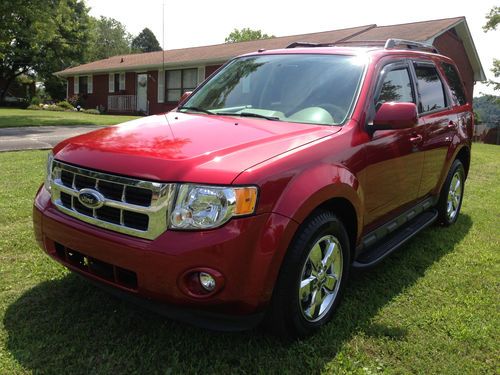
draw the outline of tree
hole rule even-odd
[[[88,9],[83,1],[79,0],[17,0],[15,1],[0,1],[0,55],[0,103],[4,100],[10,86],[19,75],[26,74],[36,74],[40,77],[47,77],[56,71],[63,69],[68,66],[82,61],[86,48],[86,42],[89,35],[88,28],[89,22]]]
[[[484,32],[492,31],[496,31],[497,27],[500,22],[500,7],[493,7],[490,11],[486,16],[487,22],[483,27]],[[500,59],[493,59],[493,67],[491,70],[494,74],[495,77],[500,77]],[[494,88],[494,90],[500,90],[500,82],[489,80],[488,85],[492,85]]]
[[[144,28],[138,36],[133,39],[132,44],[132,51],[145,52],[161,51],[162,49],[157,39],[152,31],[148,28]]]
[[[238,42],[256,40],[273,38],[274,35],[263,34],[261,30],[253,30],[249,28],[244,28],[240,30],[238,29],[234,29],[225,40],[226,43],[234,43]]]
[[[132,37],[130,33],[128,33],[125,26],[120,22],[115,19],[101,16],[99,19],[93,18],[91,20],[91,31],[85,61],[95,61],[122,54],[129,54],[131,51],[130,46]]]

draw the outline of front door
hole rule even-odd
[[[364,188],[366,209],[365,222],[370,229],[384,222],[401,207],[410,204],[416,200],[420,184],[423,164],[423,154],[420,149],[420,143],[423,137],[420,133],[422,129],[418,126],[409,129],[389,130],[379,130],[374,133],[370,142],[366,144],[366,157],[368,165],[365,172]],[[409,67],[405,61],[386,65],[381,72],[377,83],[374,104],[376,109],[382,102],[411,102],[416,103],[416,97]]]
[[[141,74],[137,74],[137,111],[139,112],[148,113],[147,89],[147,73],[139,73]]]

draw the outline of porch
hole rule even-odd
[[[137,112],[137,95],[109,95],[108,98],[107,108],[108,112]]]

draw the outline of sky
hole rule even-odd
[[[85,0],[90,9],[90,14],[96,17],[102,16],[111,17],[123,23],[131,34],[136,35],[146,27],[151,29],[164,49],[173,49],[222,43],[232,30],[244,28],[259,29],[268,34],[280,36],[318,32],[370,24],[385,25],[454,17],[465,16],[486,75],[490,79],[494,78],[491,72],[493,57],[500,58],[500,29],[484,33],[482,27],[485,23],[485,16],[492,7],[500,5],[500,1],[486,0],[417,0],[413,3],[409,1],[380,0],[374,1],[349,0],[341,2],[333,0],[307,0],[303,1],[291,0],[286,1],[258,0],[243,1],[233,0],[218,0],[212,1],[200,0],[180,1],[156,0]],[[478,83],[474,90],[474,95],[494,93],[491,87]],[[163,8],[164,10],[164,34],[163,31]]]

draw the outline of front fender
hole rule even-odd
[[[291,218],[300,224],[318,207],[324,203],[334,198],[343,198],[350,202],[355,209],[356,213],[358,228],[362,228],[362,197],[360,184],[356,176],[344,167],[339,165],[333,165],[321,164],[314,168],[308,169],[291,179],[276,202],[272,211]]]

